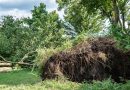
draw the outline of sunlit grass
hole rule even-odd
[[[30,71],[26,70],[21,70],[17,71],[7,72],[9,73],[5,72],[6,73],[0,73],[0,85],[12,85],[27,84],[34,84],[40,81],[40,79],[36,73],[31,73]]]

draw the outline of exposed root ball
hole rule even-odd
[[[68,51],[60,52],[50,57],[42,68],[41,76],[42,80],[47,79],[51,79],[55,78],[59,76],[64,76],[70,80],[72,81],[81,82],[87,80],[87,81],[96,80],[103,80],[110,77],[110,75],[112,79],[117,82],[120,82],[120,77],[122,77],[126,79],[129,79],[130,75],[130,69],[129,71],[130,63],[130,59],[129,61],[130,55],[130,53],[129,52],[125,53],[115,47],[115,43],[112,39],[104,38],[100,38],[96,39],[91,39],[79,44]]]

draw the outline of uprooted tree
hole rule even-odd
[[[42,66],[41,72],[41,76],[42,80],[48,79],[52,79],[63,76],[64,77],[68,78],[69,80],[79,82],[97,80],[103,80],[108,78],[111,76],[112,79],[117,82],[120,82],[120,77],[124,78],[125,79],[130,79],[130,69],[129,71],[130,66],[130,62],[129,57],[130,59],[130,53],[128,52],[124,52],[121,50],[117,49],[115,45],[116,43],[113,39],[105,38],[100,38],[96,39],[90,39],[84,42],[79,44],[72,48],[66,51],[63,51],[55,54],[50,57],[45,64],[45,65]]]
[[[65,20],[69,22],[76,30],[77,32],[81,32],[78,30],[86,29],[86,28],[87,22],[89,18],[83,18],[87,16],[91,16],[90,20],[96,14],[100,15],[103,20],[105,19],[109,21],[112,27],[113,28],[109,29],[111,35],[116,38],[116,41],[112,40],[114,39],[107,38],[89,39],[82,43],[80,43],[71,49],[57,53],[51,56],[43,66],[41,70],[41,76],[42,80],[47,79],[51,79],[56,78],[60,76],[63,76],[69,79],[69,80],[78,82],[96,80],[103,80],[108,78],[111,77],[114,81],[118,82],[122,81],[120,79],[121,76],[124,79],[130,79],[130,69],[129,71],[130,63],[130,59],[129,61],[130,55],[129,48],[128,46],[130,45],[129,38],[129,29],[126,28],[125,23],[127,21],[128,13],[129,15],[129,10],[128,5],[129,7],[130,1],[128,0],[57,0],[58,6],[59,4],[59,9],[65,9],[65,14],[68,16],[65,16]],[[118,48],[120,48],[120,46],[123,47],[123,50]],[[126,53],[125,49],[129,50]],[[91,27],[87,28],[88,31]],[[100,19],[95,19],[98,20]]]

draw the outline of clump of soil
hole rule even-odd
[[[56,78],[60,76],[63,76],[67,78],[72,81],[79,82],[97,80],[103,80],[108,78],[111,76],[112,79],[117,82],[120,82],[120,77],[124,78],[125,79],[129,79],[130,77],[130,69],[129,71],[130,65],[130,52],[124,52],[121,50],[117,49],[115,45],[116,43],[113,39],[107,38],[98,38],[96,39],[89,39],[79,44],[67,51],[65,51],[57,53],[50,57],[42,68],[41,76],[42,80]]]

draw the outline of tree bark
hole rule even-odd
[[[113,7],[112,16],[112,24],[116,26],[118,25],[119,19],[119,10],[117,5],[117,1],[116,0],[112,0]]]

